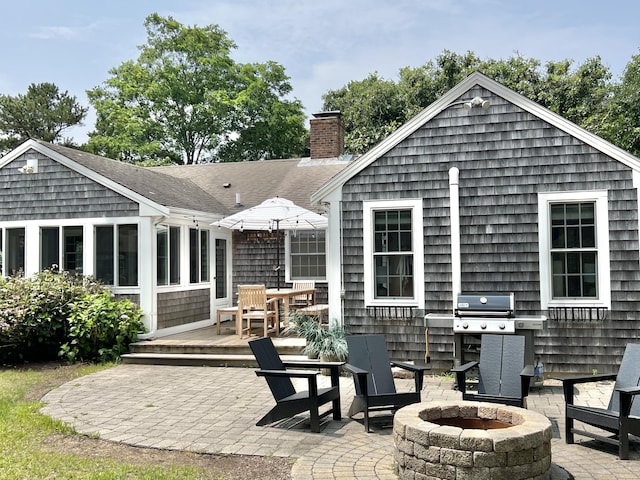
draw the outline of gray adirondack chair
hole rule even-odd
[[[617,446],[620,459],[624,460],[629,458],[629,434],[640,436],[640,401],[634,399],[636,395],[640,394],[640,344],[628,344],[626,348],[617,374],[603,374],[562,378],[565,403],[566,427],[565,425],[566,443],[570,444],[574,443],[574,433],[596,439]],[[607,409],[578,405],[574,405],[574,387],[579,384],[605,380],[615,380],[614,388]],[[613,434],[613,437],[574,428],[574,419]]]
[[[364,426],[366,431],[370,432],[370,412],[389,410],[393,412],[402,407],[411,404],[420,402],[424,371],[431,367],[420,365],[415,365],[402,362],[390,361],[384,335],[352,335],[346,337],[348,348],[348,359],[344,369],[352,374],[356,393],[348,412],[350,418],[361,412],[364,414]],[[396,392],[391,366],[396,366],[414,373],[415,392]]]
[[[309,411],[311,432],[320,432],[320,420],[329,414],[333,414],[333,420],[341,420],[341,413],[339,383],[339,369],[345,362],[291,361],[283,362],[269,336],[248,342],[260,368],[256,374],[265,378],[275,400],[276,404],[256,425],[261,426],[292,417],[300,413]],[[331,386],[324,388],[318,388],[317,379],[320,368],[330,368]],[[308,390],[296,391],[291,378],[306,378],[308,383]],[[321,415],[320,407],[329,403],[333,405]],[[310,368],[315,370],[287,370],[287,367],[306,369]]]
[[[456,375],[457,385],[463,396],[463,400],[482,401],[524,407],[534,369],[532,365],[525,366],[525,336],[513,335],[496,335],[486,334],[481,336],[480,361],[467,363],[451,370]],[[467,389],[467,376],[473,367],[478,367],[478,387],[475,393]]]

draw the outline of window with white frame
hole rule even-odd
[[[413,306],[422,307],[424,300],[424,254],[422,199],[408,200],[364,202],[363,221],[365,302],[367,306],[384,305]]]
[[[594,192],[568,192],[539,194],[539,227],[541,295],[542,308],[574,305],[579,306],[610,307],[608,208],[606,191]]]
[[[11,276],[25,273],[24,272],[25,266],[25,228],[6,228],[6,269],[5,274]]]
[[[287,246],[289,263],[288,268],[288,280],[292,281],[297,280],[307,280],[326,281],[326,234],[325,230],[297,230],[288,232],[288,242]]]
[[[209,282],[209,231],[192,228],[189,231],[189,251],[190,283]]]
[[[134,224],[126,224],[124,225],[114,225],[96,226],[94,238],[95,246],[95,263],[94,274],[97,280],[107,285],[120,286],[138,286],[138,226]]]
[[[158,225],[157,230],[157,285],[178,285],[180,282],[180,227],[163,225]]]

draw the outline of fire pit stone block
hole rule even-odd
[[[523,409],[501,405],[462,401],[458,402],[443,402],[413,404],[397,411],[394,420],[394,439],[396,443],[395,459],[397,471],[401,479],[433,478],[457,480],[500,480],[549,479],[551,474],[551,443],[552,430],[550,421],[541,414]]]

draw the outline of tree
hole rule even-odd
[[[217,25],[186,27],[171,18],[152,14],[144,20],[148,37],[136,61],[128,61],[110,71],[111,77],[102,85],[87,92],[97,114],[96,130],[90,133],[87,147],[93,152],[122,160],[138,162],[153,159],[167,159],[188,164],[209,161],[255,160],[273,155],[299,154],[304,137],[304,118],[300,102],[287,100],[283,97],[291,92],[291,87],[282,67],[276,63],[239,65],[229,56],[235,45]],[[276,124],[277,130],[266,129]],[[272,135],[260,135],[266,130]]]
[[[615,85],[611,101],[607,103],[599,122],[593,126],[595,132],[613,143],[635,155],[640,157],[640,54],[635,54],[626,66],[619,84]]]
[[[0,140],[0,150],[14,148],[21,143],[30,138],[38,139],[48,142],[68,141],[61,138],[62,132],[69,127],[81,124],[87,113],[88,109],[80,105],[74,96],[70,96],[67,91],[61,92],[54,83],[41,83],[39,84],[31,84],[24,95],[20,94],[14,97],[6,95],[0,95],[0,132],[2,136]]]
[[[506,86],[584,127],[595,131],[606,109],[612,93],[611,74],[598,57],[587,60],[575,70],[571,69],[572,61],[548,62],[543,68],[540,61],[515,55],[505,60],[481,60],[472,52],[461,55],[445,50],[436,59],[416,68],[406,67],[400,70],[398,82],[383,80],[374,74],[361,81],[353,81],[340,89],[327,92],[323,97],[325,110],[340,110],[345,120],[345,148],[350,153],[364,153],[387,135],[433,102],[474,71],[480,71]],[[388,114],[378,114],[373,106],[383,110]]]

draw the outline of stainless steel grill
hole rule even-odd
[[[515,311],[515,304],[514,293],[506,295],[487,295],[481,294],[473,295],[465,294],[457,297],[453,327],[454,333],[496,333],[511,334],[515,333],[515,321],[513,318]]]
[[[520,316],[516,314],[514,294],[488,294],[461,294],[457,296],[453,315],[447,315],[430,313],[425,316],[425,326],[430,327],[441,327],[448,328],[453,327],[454,339],[454,361],[457,366],[465,362],[465,351],[471,354],[479,347],[479,338],[483,333],[496,334],[513,334],[525,336],[525,356],[528,364],[533,364],[534,360],[533,340],[535,330],[542,330],[546,321],[546,317]],[[467,336],[470,344],[464,340]]]

